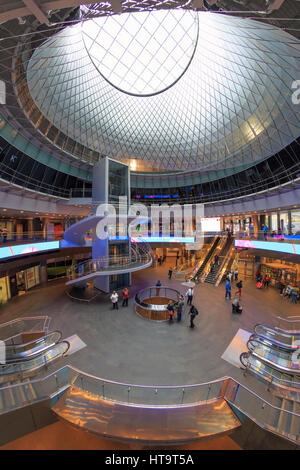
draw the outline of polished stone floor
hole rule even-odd
[[[150,267],[133,275],[130,300],[128,308],[123,308],[119,303],[119,310],[113,311],[108,296],[103,295],[90,303],[80,303],[70,300],[65,293],[64,280],[50,282],[46,285],[33,289],[25,295],[14,299],[0,308],[0,322],[24,316],[48,315],[52,318],[51,329],[61,329],[64,338],[76,334],[86,343],[87,347],[56,363],[49,369],[48,373],[66,364],[71,364],[81,370],[106,379],[129,383],[152,385],[171,385],[200,383],[228,375],[238,379],[252,389],[264,393],[266,387],[251,376],[245,378],[240,370],[220,358],[239,328],[251,331],[256,323],[274,324],[276,315],[286,316],[300,314],[300,306],[291,304],[280,296],[278,290],[272,289],[257,291],[254,280],[245,282],[242,297],[242,303],[244,310],[242,315],[231,315],[231,301],[224,299],[224,283],[217,288],[208,284],[198,285],[195,289],[194,303],[200,312],[195,320],[196,328],[190,330],[188,320],[185,316],[180,324],[158,323],[146,320],[135,314],[133,307],[133,294],[146,286],[154,285],[159,278],[162,285],[173,286],[184,294],[188,288],[181,285],[182,281],[168,280],[167,272],[173,261],[167,261],[163,266],[155,268]]]

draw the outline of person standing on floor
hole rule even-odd
[[[161,283],[159,279],[156,284],[156,296],[159,297],[160,293],[160,291]]]
[[[192,305],[190,309],[189,316],[190,314],[190,328],[194,328],[195,324],[194,326],[194,320],[196,315],[198,315],[198,311],[194,305]]]
[[[240,280],[236,285],[238,289],[235,293],[235,295],[238,294],[240,298],[242,295],[242,280]]]
[[[122,305],[124,308],[125,306],[128,307],[128,301],[130,294],[130,293],[127,287],[125,287],[122,292],[122,296],[123,300]]]
[[[170,324],[173,320],[174,311],[173,302],[172,300],[169,300],[167,307],[167,309],[169,316],[169,322]]]
[[[285,288],[285,284],[283,280],[281,280],[280,283],[279,287],[280,289],[280,295],[283,296],[283,292]]]
[[[297,304],[297,301],[299,293],[299,288],[295,287],[292,287],[291,296],[292,294],[292,303],[293,303]]]
[[[270,278],[269,274],[266,274],[265,278],[264,279],[264,287],[268,287],[267,288],[269,287]]]
[[[181,295],[180,294],[179,300],[177,306],[177,322],[180,322],[181,320],[182,310],[184,306],[184,297]]]
[[[190,287],[186,293],[187,299],[187,305],[192,305],[193,295],[193,288]]]
[[[110,299],[113,305],[113,309],[118,309],[118,295],[116,291],[113,291],[112,295],[111,295]]]
[[[170,267],[168,272],[168,276],[170,280],[172,277],[172,275],[173,271],[171,267]]]
[[[230,279],[227,279],[225,287],[225,298],[226,300],[228,295],[229,296],[229,300],[231,300],[231,284],[229,280]]]
[[[236,268],[234,272],[235,277],[235,281],[239,280],[238,279],[238,268]]]

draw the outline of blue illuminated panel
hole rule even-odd
[[[51,242],[44,242],[28,244],[22,244],[18,245],[1,247],[0,250],[0,259],[10,258],[17,256],[34,254],[50,250],[59,249],[60,246],[59,241],[53,241]]]
[[[295,244],[291,243],[286,243],[274,242],[254,240],[234,240],[235,247],[244,248],[252,248],[279,252],[291,254],[295,254],[300,255],[300,245]]]

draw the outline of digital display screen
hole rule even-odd
[[[211,217],[213,218],[201,218],[201,224],[202,232],[219,232],[221,229],[221,223],[220,218],[215,218]]]
[[[59,241],[54,241],[50,242],[45,242],[26,244],[22,244],[18,245],[1,247],[0,250],[0,259],[10,258],[16,256],[28,255],[31,254],[50,250],[59,249],[60,245]]]
[[[295,254],[300,255],[300,245],[289,243],[271,242],[267,241],[251,240],[235,240],[234,245],[239,248],[252,248],[266,250],[274,251],[291,254]]]

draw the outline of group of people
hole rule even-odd
[[[287,298],[293,303],[297,304],[298,299],[299,295],[299,288],[290,284],[287,285],[287,287],[283,281],[281,281],[280,284],[280,295],[284,297],[285,298]]]
[[[122,306],[124,307],[128,307],[128,300],[130,296],[130,293],[128,288],[126,286],[122,291],[122,300],[123,298]],[[113,309],[118,309],[118,304],[119,296],[117,292],[115,291],[113,291],[111,296],[110,299],[112,303],[113,307]]]
[[[260,288],[264,287],[268,288],[270,283],[270,277],[268,273],[263,277],[259,271],[256,276],[256,287],[260,289]]]
[[[177,315],[177,322],[180,322],[182,318],[182,311],[184,307],[185,300],[183,295],[180,295],[178,302],[174,304],[174,303],[171,299],[168,303],[168,304],[167,308],[169,316],[169,322],[172,323],[175,312]],[[195,327],[194,322],[195,317],[198,315],[198,311],[196,307],[192,304],[193,296],[193,288],[189,288],[186,294],[187,298],[187,303],[190,307],[189,314],[190,324],[190,328],[194,328]]]
[[[166,256],[164,255],[162,256],[158,256],[157,261],[160,266],[165,262],[166,258]]]
[[[176,312],[177,322],[180,322],[182,318],[182,313],[185,303],[185,299],[183,295],[180,295],[179,300],[175,303],[171,300],[168,302],[167,309],[169,316],[169,323],[173,322],[173,318]],[[198,315],[198,311],[192,303],[194,292],[191,286],[186,293],[187,303],[190,307],[189,313],[190,323],[190,327],[194,329],[194,320],[196,315]],[[130,296],[129,290],[126,286],[122,291],[122,300],[123,298],[122,307],[128,307],[128,300]],[[118,293],[114,290],[110,297],[111,303],[112,301],[113,310],[118,310],[118,305],[119,297]],[[161,283],[159,279],[156,284],[156,296],[158,297],[160,294]]]
[[[233,301],[232,302],[232,313],[242,313],[242,308],[240,304],[240,300],[242,295],[242,286],[243,288],[242,280],[238,280],[238,269],[236,268],[234,272],[230,271],[227,275],[226,277],[225,292],[225,301],[228,297],[230,301],[231,299],[231,288],[233,276],[234,276],[236,283],[237,290],[235,293],[235,297]]]

